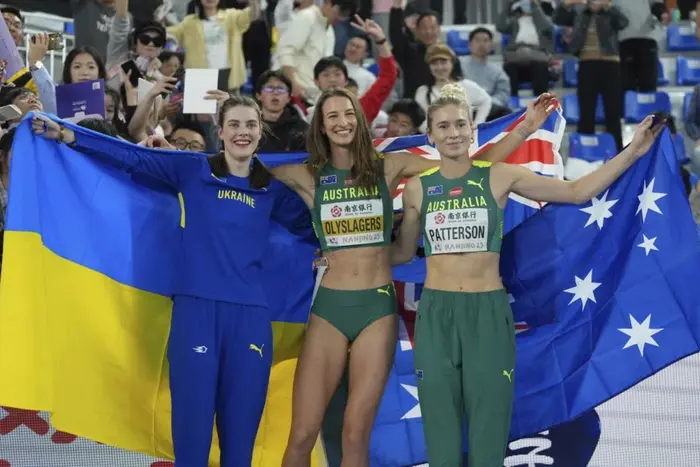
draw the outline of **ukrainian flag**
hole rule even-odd
[[[161,458],[173,458],[170,428],[170,403],[166,350],[171,314],[171,292],[183,217],[177,195],[149,185],[97,159],[32,134],[29,118],[19,125],[13,148],[8,213],[4,243],[3,275],[0,284],[0,372],[4,378],[0,390],[0,405],[50,412],[54,428],[111,445]],[[311,258],[316,245],[293,236],[279,227],[271,235],[265,267],[274,318],[274,360],[267,403],[256,441],[254,466],[280,465],[291,423],[292,382],[310,304],[312,283]],[[99,151],[151,151],[100,135]],[[86,129],[62,122],[79,134],[96,134]],[[209,465],[219,465],[216,440]],[[320,454],[313,465],[326,464]],[[280,163],[270,156],[265,163]]]

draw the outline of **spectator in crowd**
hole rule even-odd
[[[32,39],[27,45],[27,60],[29,64],[29,75],[33,83],[36,88],[36,92],[41,101],[46,112],[54,114],[57,112],[55,92],[56,85],[48,71],[44,66],[43,61],[48,51],[49,45],[49,38],[48,33],[42,32],[32,35]],[[32,91],[34,91],[28,83],[23,86]],[[15,81],[15,85],[19,85],[19,83]]]
[[[548,91],[550,76],[549,70],[552,60],[554,29],[553,23],[543,10],[539,0],[512,0],[508,6],[501,14],[496,24],[496,28],[500,33],[509,35],[513,38],[504,51],[504,69],[510,80],[510,92],[512,96],[518,96],[521,82],[531,82],[534,95],[539,95]]]
[[[9,105],[13,105],[17,107],[21,113],[21,116],[9,122],[8,121],[10,127],[14,127],[23,119],[25,115],[32,111],[43,112],[44,108],[41,101],[37,95],[28,89],[20,87],[11,87],[5,88],[0,92],[0,107]]]
[[[425,60],[425,54],[428,47],[439,42],[440,38],[440,24],[438,14],[431,11],[422,13],[417,17],[415,32],[411,33],[405,24],[404,11],[401,6],[403,0],[393,0],[393,6],[390,13],[390,28],[389,32],[394,54],[402,70],[403,82],[403,97],[413,98],[418,87],[429,84],[431,77],[431,71]],[[461,65],[458,61],[455,65],[457,74],[462,75]]]
[[[374,20],[363,20],[357,15],[354,26],[364,32],[375,41],[378,46],[378,52],[379,76],[367,92],[358,99],[368,121],[373,122],[379,114],[385,101],[391,93],[398,74],[395,62],[383,31]],[[343,61],[333,56],[329,56],[318,61],[313,70],[316,85],[322,92],[334,88],[345,88],[348,84],[348,74],[347,69]],[[312,106],[308,111],[307,120],[311,120],[314,110]]]
[[[694,144],[694,151],[690,156],[693,170],[695,173],[700,175],[700,84],[694,87],[689,105],[688,110],[685,116],[684,123],[685,131],[687,136]]]
[[[623,92],[630,90],[641,92],[655,92],[657,88],[658,66],[659,55],[657,38],[662,31],[661,22],[668,22],[669,16],[665,11],[664,1],[652,0],[641,1],[637,0],[617,0],[615,4],[624,16],[628,18],[629,24],[619,32],[622,85]]]
[[[597,0],[589,3],[585,0],[566,0],[558,5],[554,13],[554,23],[573,27],[570,47],[571,53],[579,58],[578,81],[577,95],[580,109],[580,118],[577,132],[584,134],[595,134],[595,116],[598,96],[602,94],[606,131],[614,137],[618,151],[622,150],[621,118],[622,114],[622,88],[619,50],[618,33],[628,26],[628,19],[617,7],[612,5],[611,0]]]
[[[308,124],[297,109],[291,103],[291,95],[292,83],[285,74],[278,70],[276,71],[268,71],[262,75],[256,84],[255,91],[256,98],[261,105],[263,122],[267,125],[268,129],[261,142],[258,152],[265,153],[296,151],[305,150],[305,141]]]
[[[279,0],[274,11],[274,23],[278,33],[278,37],[282,37],[284,33],[288,28],[293,18],[294,13],[302,9],[310,6],[314,3],[313,0]]]
[[[477,27],[469,34],[469,46],[471,54],[464,67],[465,75],[489,93],[492,99],[492,110],[487,120],[500,117],[510,113],[509,104],[509,98],[511,89],[510,80],[503,68],[488,62],[488,58],[493,48],[493,34],[488,28]]]
[[[173,76],[183,65],[185,61],[184,56],[181,52],[163,51],[159,57],[161,64],[160,72],[164,76]]]
[[[348,11],[354,8],[353,0],[325,0],[320,7],[314,5],[298,10],[288,26],[289,30],[295,32],[281,36],[276,47],[277,64],[292,82],[292,95],[312,105],[320,93],[314,82],[314,67],[321,58],[332,55],[335,45],[335,36],[332,25],[340,21]]]
[[[110,31],[107,49],[106,64],[108,72],[108,80],[111,86],[118,90],[120,83],[121,65],[132,58],[143,75],[150,77],[161,67],[158,57],[161,53],[166,42],[166,32],[164,27],[159,23],[152,21],[137,25],[132,28],[131,20],[128,12],[129,0],[115,0],[115,13]]]
[[[64,62],[62,79],[64,84],[69,84],[96,80],[101,79],[106,80],[106,70],[104,62],[96,49],[90,46],[75,47],[68,53]]]
[[[402,99],[394,104],[388,112],[388,122],[386,131],[383,137],[397,137],[414,135],[421,133],[420,129],[424,124],[426,120],[426,113],[415,101],[408,99]]]
[[[112,20],[115,13],[114,6],[115,0],[71,0],[74,23],[75,41],[75,47],[80,48],[88,46],[95,48],[101,57],[107,57],[107,47]]]
[[[10,6],[3,6],[0,10],[7,26],[11,36],[14,41],[16,46],[19,47],[23,46],[24,42],[24,19],[20,12],[17,8]]]
[[[241,88],[247,80],[246,71],[246,64],[243,51],[243,35],[249,28],[253,20],[257,19],[259,12],[258,0],[251,0],[248,8],[242,10],[233,8],[227,9],[220,9],[219,0],[196,0],[196,13],[188,16],[179,24],[168,28],[168,33],[174,36],[179,46],[186,49],[185,68],[207,68],[220,70],[228,78],[220,89],[237,90]]]
[[[426,113],[430,106],[440,95],[442,89],[446,84],[457,83],[465,90],[470,106],[475,113],[473,122],[477,124],[485,122],[491,110],[492,102],[491,96],[475,82],[464,78],[456,71],[455,63],[457,62],[457,57],[454,51],[448,46],[444,44],[436,44],[429,47],[424,58],[431,71],[431,78],[428,84],[420,86],[416,91],[415,100]]]
[[[175,123],[171,133],[167,139],[169,143],[179,150],[183,150],[202,153],[206,151],[206,135],[205,131],[201,125],[194,120],[183,119]]]
[[[372,85],[376,80],[376,76],[363,66],[364,60],[368,57],[371,47],[371,41],[367,36],[357,34],[350,38],[344,50],[344,62],[348,72],[348,76],[356,81],[358,86],[358,97],[363,95]]]
[[[141,141],[145,139],[150,135],[157,134],[164,136],[164,132],[160,126],[160,122],[165,118],[176,115],[180,109],[178,104],[168,107],[170,95],[175,88],[176,78],[170,77],[162,77],[157,80],[152,88],[139,100],[133,115],[128,120],[128,131],[132,141]],[[168,95],[168,98],[163,98],[162,95]],[[128,83],[127,79],[124,83]]]

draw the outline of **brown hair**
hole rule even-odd
[[[435,111],[443,107],[450,105],[460,106],[468,110],[470,118],[469,119],[471,122],[471,109],[468,103],[466,92],[460,84],[447,84],[441,88],[439,97],[432,103],[428,109],[427,118],[427,122],[428,132],[431,132],[433,120],[432,116]]]
[[[231,109],[237,107],[249,107],[256,111],[261,129],[264,132],[265,127],[263,123],[262,114],[261,110],[257,103],[250,97],[238,95],[233,95],[222,104],[219,110],[217,122],[220,129],[224,124],[225,114]],[[250,186],[257,189],[267,187],[270,183],[272,178],[271,174],[254,153],[253,158],[252,166],[248,177]],[[223,149],[219,153],[208,158],[209,163],[212,173],[218,177],[224,177],[229,175],[229,169],[225,157]]]
[[[350,152],[353,159],[353,165],[351,171],[352,177],[359,185],[367,187],[377,184],[383,175],[382,157],[374,148],[370,127],[363,110],[355,96],[345,89],[335,88],[323,92],[317,103],[307,136],[307,144],[309,155],[308,164],[313,175],[328,163],[331,150],[331,144],[327,135],[323,132],[324,126],[323,106],[327,100],[334,97],[343,97],[349,100],[356,114],[357,126],[355,137],[350,147]]]

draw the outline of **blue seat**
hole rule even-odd
[[[613,136],[607,133],[600,133],[593,135],[586,135],[575,132],[569,134],[569,157],[583,160],[589,162],[603,162],[615,156],[617,149]]]
[[[563,66],[563,82],[565,87],[570,88],[576,88],[578,85],[578,60],[573,60],[569,59],[564,61]]]
[[[667,47],[668,51],[700,51],[700,42],[697,41],[695,34],[695,29],[689,25],[669,25],[667,28]]]
[[[684,95],[682,112],[682,116],[683,120],[687,120],[689,111],[692,97],[692,91],[691,93],[687,93]]]
[[[580,109],[577,97],[575,94],[568,94],[563,97],[562,105],[564,118],[566,119],[567,123],[577,124],[580,120]],[[595,123],[600,124],[604,123],[605,120],[604,115],[604,109],[601,95],[598,96],[595,115]]]
[[[660,86],[664,86],[668,85],[670,81],[666,76],[663,64],[659,59],[658,63],[657,74],[657,84]]]
[[[671,103],[669,95],[661,90],[654,93],[640,93],[632,91],[625,92],[624,109],[624,117],[626,122],[631,123],[640,123],[647,115],[658,111],[671,112]]]
[[[512,109],[520,109],[526,107],[536,97],[532,96],[524,97],[515,96],[511,96],[509,100],[509,107]]]
[[[557,54],[565,54],[569,52],[569,48],[567,44],[563,41],[563,31],[561,27],[555,25],[554,30],[554,52]]]
[[[446,42],[449,47],[459,56],[470,55],[469,44],[469,31],[456,31],[452,30],[447,33]]]
[[[674,145],[676,152],[676,157],[679,164],[683,165],[690,162],[690,160],[686,153],[685,142],[682,134],[677,134],[672,137]]]
[[[67,22],[65,23],[64,24],[64,33],[70,35],[75,35],[74,24],[73,22]]]
[[[243,94],[252,95],[254,92],[254,84],[252,81],[252,77],[249,76],[248,79],[244,85],[243,84],[242,90]]]
[[[379,66],[377,62],[374,63],[365,67],[365,68],[376,76],[380,75],[379,74]]]
[[[676,80],[677,84],[681,86],[690,85],[694,85],[700,83],[700,59],[678,56],[676,60],[677,75]]]

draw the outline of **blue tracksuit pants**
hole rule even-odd
[[[188,296],[175,296],[168,350],[172,404],[172,431],[176,467],[207,467],[212,439],[215,416],[221,450],[221,467],[242,467],[251,465],[254,443],[265,403],[272,358],[272,332],[269,312],[267,308],[212,301]]]

